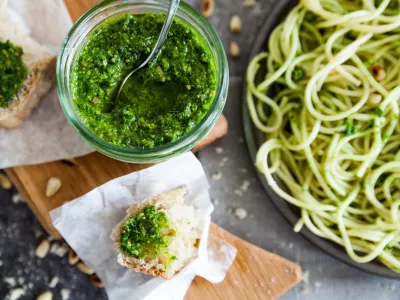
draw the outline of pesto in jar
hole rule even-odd
[[[114,145],[131,148],[152,148],[170,143],[189,133],[206,115],[213,102],[216,86],[215,62],[208,46],[201,35],[188,25],[176,18],[158,57],[144,68],[133,74],[125,85],[121,95],[117,101],[114,96],[125,75],[141,64],[148,56],[155,45],[165,19],[165,14],[146,14],[137,15],[127,14],[109,19],[97,27],[89,36],[85,44],[77,53],[71,72],[71,88],[74,105],[82,121],[96,136]]]
[[[22,59],[23,51],[21,47],[13,45],[10,41],[2,42],[0,41],[0,108],[6,107],[10,103],[12,99],[18,91],[22,86],[25,79],[28,73],[26,68],[23,63]]]

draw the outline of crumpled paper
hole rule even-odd
[[[19,128],[13,129],[0,128],[0,169],[18,165],[37,164],[67,158],[86,155],[94,150],[84,142],[69,124],[62,111],[55,86],[48,95],[42,100],[40,104],[30,117]],[[0,12],[10,14],[14,22],[23,22],[30,36],[49,49],[53,54],[57,55],[63,40],[72,24],[69,14],[62,0],[42,0],[38,1],[26,0],[0,0]]]
[[[208,238],[218,239],[214,237],[208,237],[208,230],[210,222],[210,215],[213,209],[209,194],[209,185],[201,164],[192,153],[187,153],[147,169],[115,179],[93,190],[85,195],[50,212],[53,223],[67,242],[87,265],[93,269],[103,282],[110,300],[162,299],[171,300],[183,299],[193,279],[197,275],[201,276],[213,283],[221,282],[235,258],[237,250],[222,240],[212,244],[219,244],[218,249],[214,249],[212,245],[208,243]],[[199,249],[199,257],[178,274],[171,280],[166,280],[135,272],[120,266],[117,262],[117,254],[110,236],[113,229],[125,216],[127,207],[146,198],[183,186],[186,187],[188,193],[185,197],[185,203],[194,206],[203,223],[202,237]]]

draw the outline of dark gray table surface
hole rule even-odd
[[[229,59],[231,78],[227,104],[224,112],[228,119],[230,126],[228,135],[208,148],[201,151],[198,155],[210,179],[212,197],[216,207],[212,217],[213,221],[235,234],[263,248],[281,255],[302,265],[304,273],[304,281],[287,293],[281,299],[399,299],[400,282],[370,275],[350,267],[332,258],[315,247],[293,231],[269,200],[258,181],[244,141],[241,120],[241,103],[242,81],[246,68],[252,43],[260,26],[268,17],[268,13],[276,1],[270,0],[259,0],[254,8],[243,7],[241,0],[215,0],[216,12],[210,20],[221,37],[226,48],[230,39],[238,41],[242,52],[240,58]],[[26,293],[18,299],[35,299],[42,292],[49,289],[53,292],[53,300],[61,299],[61,289],[70,290],[70,300],[91,299],[107,299],[104,291],[91,285],[87,276],[68,264],[67,257],[60,257],[52,253],[43,259],[37,258],[34,253],[35,248],[39,242],[47,236],[33,214],[24,202],[15,202],[11,199],[18,193],[14,190],[5,191],[0,189],[0,299],[7,299],[11,290],[23,287]],[[240,15],[243,23],[243,29],[241,35],[231,35],[228,25],[229,20],[234,13]],[[240,221],[232,211],[238,208],[244,208],[249,215]],[[59,277],[59,283],[53,288],[49,288],[49,283],[55,277]],[[195,7],[199,9],[201,0],[187,1]]]

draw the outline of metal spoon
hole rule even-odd
[[[168,34],[170,28],[172,24],[177,10],[179,6],[180,0],[171,0],[168,13],[157,41],[155,46],[150,54],[144,62],[138,67],[125,76],[124,80],[122,82],[119,87],[117,95],[115,99],[117,100],[119,98],[122,91],[123,87],[132,74],[143,68],[145,66],[151,61],[156,58],[160,51]]]

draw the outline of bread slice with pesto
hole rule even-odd
[[[56,57],[50,54],[49,50],[31,38],[28,31],[20,24],[14,22],[5,10],[0,8],[0,42],[5,43],[9,42],[17,47],[23,48],[22,61],[27,72],[22,84],[18,84],[18,88],[14,94],[8,98],[4,105],[0,105],[0,126],[8,128],[14,128],[20,126],[24,120],[30,116],[32,112],[38,105],[43,97],[48,93],[55,83],[56,67]],[[11,67],[3,71],[7,74],[5,76],[14,70]],[[4,85],[3,79],[3,86],[0,78],[0,92]],[[10,58],[3,57],[5,60]]]
[[[114,229],[111,235],[113,241],[118,252],[118,263],[130,269],[166,279],[171,279],[198,256],[198,247],[200,242],[201,232],[200,224],[195,210],[193,206],[186,205],[184,202],[185,189],[179,188],[144,200],[131,206],[127,211],[126,217]]]

